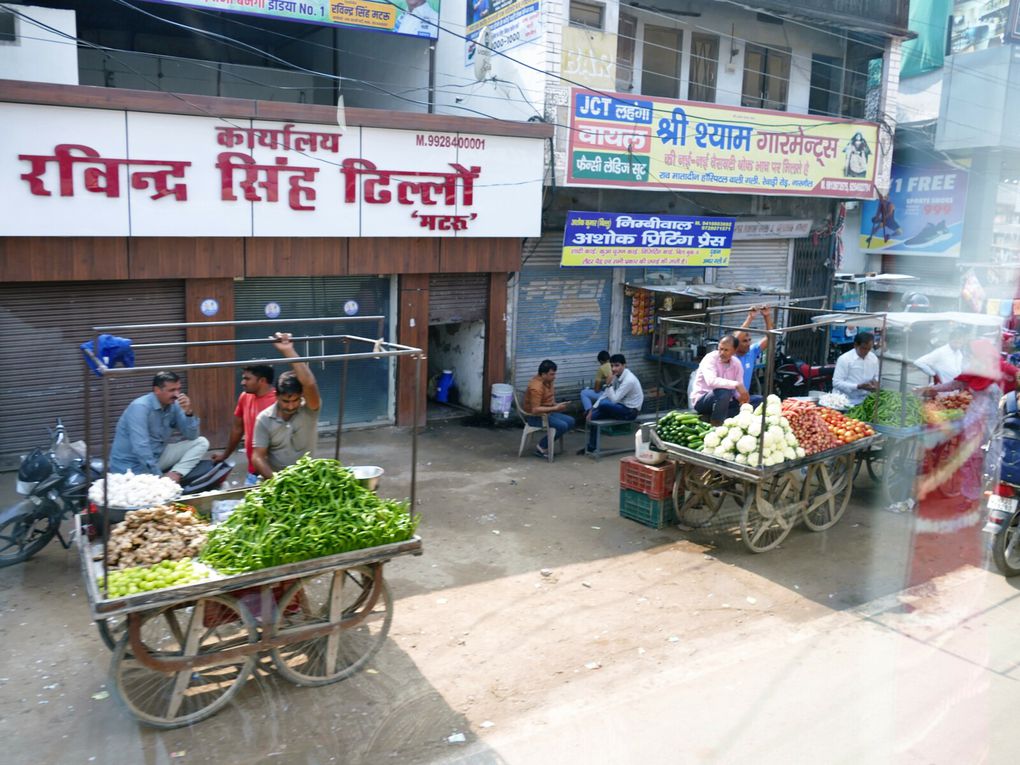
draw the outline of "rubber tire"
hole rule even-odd
[[[1005,528],[994,537],[992,547],[992,557],[999,570],[1007,577],[1012,577],[1020,575],[1020,542],[1014,547],[1014,555],[1017,565],[1011,565],[1006,558],[1006,547],[1012,535],[1020,534],[1020,510],[1011,516]]]
[[[0,568],[17,564],[26,561],[46,546],[55,536],[60,524],[58,519],[54,524],[54,516],[46,516],[43,518],[49,521],[49,525],[42,534],[38,536],[28,544],[21,548],[19,552],[11,556],[0,554]],[[24,523],[24,516],[10,519],[0,527],[0,537],[4,537],[10,527],[13,541],[14,537],[14,525]]]

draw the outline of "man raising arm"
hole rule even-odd
[[[255,471],[264,478],[269,478],[278,470],[293,464],[303,456],[314,452],[316,446],[318,413],[321,406],[320,396],[315,378],[307,364],[303,362],[292,362],[292,371],[284,372],[276,381],[276,401],[258,415],[255,426],[252,459]],[[289,333],[277,333],[274,347],[286,358],[297,358],[298,354],[294,348]]]

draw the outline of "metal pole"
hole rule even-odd
[[[91,418],[90,381],[90,369],[87,362],[83,364],[83,388],[84,410],[85,421],[84,426],[85,450],[85,465],[84,469],[87,479],[87,488],[91,486],[92,478],[90,466]]]
[[[109,573],[108,554],[108,541],[110,534],[109,507],[109,466],[110,462],[109,413],[110,406],[109,383],[108,379],[104,374],[103,378],[103,418],[102,439],[104,459],[103,522],[102,526],[103,544],[103,588],[104,596],[108,596],[109,585],[108,578]]]
[[[347,383],[348,367],[348,361],[345,357],[342,362],[340,389],[338,399],[338,409],[337,430],[335,444],[335,459],[339,460],[339,454],[341,442],[341,436],[343,424]],[[349,347],[349,341],[346,337],[344,340],[344,350],[346,354]]]
[[[413,515],[416,504],[417,447],[419,402],[421,390],[421,374],[422,356],[418,354],[415,358],[415,371],[414,398],[412,406],[412,451],[410,493],[410,505],[409,512]],[[550,445],[551,449],[555,445]]]

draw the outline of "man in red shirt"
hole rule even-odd
[[[255,423],[258,414],[276,401],[276,392],[273,386],[274,370],[270,365],[259,364],[242,368],[241,383],[243,390],[238,399],[234,414],[230,438],[224,452],[212,456],[213,462],[220,462],[232,455],[237,448],[243,435],[248,465],[248,475],[245,485],[254,485],[258,480],[258,475],[253,469],[252,461],[253,439]]]

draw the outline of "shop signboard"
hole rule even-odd
[[[572,211],[567,214],[561,265],[565,267],[715,267],[728,266],[736,220],[732,218],[579,211]]]
[[[472,66],[478,53],[477,44],[484,30],[488,30],[488,48],[497,53],[505,52],[538,38],[542,32],[540,0],[466,0],[466,66]]]
[[[571,92],[567,185],[693,191],[843,198],[870,198],[874,195],[879,127],[874,123],[621,94],[596,92],[575,88]]]
[[[1000,46],[1010,40],[1012,30],[1010,22],[1017,5],[1016,0],[954,0],[952,9],[949,54],[961,54]]]
[[[337,0],[310,2],[301,2],[297,0],[149,0],[155,2],[232,13],[241,13],[279,20],[358,28],[419,37],[437,38],[438,32],[440,0]]]
[[[968,174],[966,170],[939,163],[911,166],[893,163],[892,180],[888,197],[862,203],[861,216],[860,247],[862,251],[874,253],[947,257],[960,257],[967,192]]]
[[[0,236],[81,236],[523,237],[540,235],[543,140],[530,138],[358,127],[341,131],[334,125],[276,122],[7,103],[0,103],[4,137],[0,153]]]

